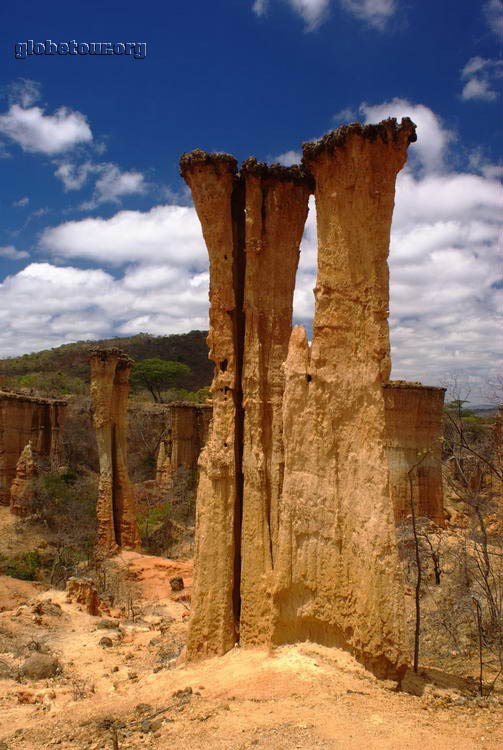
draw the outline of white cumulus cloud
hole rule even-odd
[[[135,262],[150,263],[169,263],[177,267],[188,266],[201,270],[206,262],[206,251],[201,234],[200,225],[195,210],[189,206],[155,206],[149,212],[131,211],[120,211],[109,219],[93,218],[67,222],[55,227],[46,229],[41,236],[40,248],[59,258],[81,258],[112,266]]]
[[[24,207],[29,204],[29,197],[25,196],[24,196],[19,199],[18,200],[13,202],[12,205],[15,207]]]
[[[503,39],[503,0],[490,0],[483,5],[485,15],[490,28],[496,36]]]
[[[466,81],[461,94],[462,99],[466,101],[473,100],[493,101],[497,99],[499,95],[495,85],[503,76],[503,60],[487,59],[477,56],[470,59],[464,67],[461,73],[461,78]]]
[[[25,251],[20,251],[16,249],[13,245],[9,245],[0,247],[0,257],[5,258],[12,260],[20,260],[29,257],[29,253]]]
[[[340,7],[354,17],[372,27],[383,30],[388,21],[395,13],[397,8],[395,0],[338,0]],[[292,8],[303,20],[307,31],[314,31],[328,17],[331,0],[286,0]],[[259,16],[265,16],[269,6],[269,0],[255,0],[252,5],[253,12]]]
[[[290,150],[274,157],[273,161],[287,167],[299,164],[302,158],[302,155],[300,151]]]
[[[364,123],[375,123],[390,117],[396,117],[399,121],[402,117],[409,116],[417,126],[418,141],[410,147],[410,155],[417,160],[420,166],[426,171],[438,171],[444,168],[444,159],[448,145],[455,137],[453,132],[444,127],[439,117],[427,106],[420,104],[414,104],[404,99],[394,98],[393,100],[377,105],[361,104],[360,111],[364,118]]]
[[[386,25],[389,19],[393,16],[396,11],[396,4],[395,0],[341,0],[341,6],[357,18],[378,29],[383,29]]]
[[[12,104],[7,112],[0,116],[0,132],[7,136],[21,147],[24,151],[49,155],[61,154],[71,149],[78,144],[90,142],[92,138],[91,130],[84,115],[77,111],[73,111],[65,107],[61,107],[52,115],[46,115],[43,109],[37,106],[26,108],[18,104]]]

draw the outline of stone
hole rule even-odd
[[[82,606],[89,615],[96,616],[100,615],[101,602],[94,583],[91,579],[83,578],[70,577],[67,582],[66,587],[66,601],[69,603],[74,602]]]
[[[182,577],[180,576],[176,576],[172,578],[171,578],[169,582],[170,582],[171,590],[174,591],[180,591],[184,589],[184,582]]]
[[[99,629],[117,629],[119,628],[119,624],[117,621],[104,619],[100,621],[96,624],[96,628]]]
[[[104,636],[98,641],[98,645],[99,645],[104,648],[109,648],[114,646],[113,642],[111,638],[106,636]]]
[[[30,679],[36,680],[49,678],[53,677],[61,671],[61,666],[57,658],[48,654],[40,653],[35,653],[27,658],[19,670],[21,675]]]
[[[34,605],[32,609],[33,613],[41,615],[51,616],[56,617],[62,617],[62,609],[60,605],[50,600],[41,600]]]
[[[101,559],[115,555],[121,548],[137,550],[140,546],[140,536],[136,516],[135,498],[128,474],[127,459],[127,401],[129,390],[129,376],[132,360],[118,349],[93,349],[90,356],[91,372],[91,395],[98,448],[100,475],[96,510],[98,527],[97,531],[96,554]]]
[[[441,460],[441,440],[444,397],[446,389],[401,381],[392,381],[383,385],[383,391],[385,406],[385,424],[386,428],[385,447],[388,461],[390,489],[391,497],[396,523],[400,523],[411,513],[410,504],[410,483],[409,472],[412,472],[413,498],[416,516],[430,519],[440,526],[444,526],[444,505]]]
[[[31,440],[33,453],[48,459],[52,469],[56,469],[60,460],[61,443],[60,439],[65,417],[67,402],[59,399],[46,399],[0,390],[0,504],[9,505],[11,500],[10,491],[16,475],[16,465],[27,443]]]
[[[14,672],[13,668],[4,660],[0,659],[0,679],[9,679],[13,676]]]
[[[29,516],[33,509],[33,483],[37,475],[37,471],[33,455],[31,441],[28,441],[21,454],[16,465],[16,475],[12,483],[10,491],[10,509],[13,514],[23,517]]]

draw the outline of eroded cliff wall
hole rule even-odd
[[[442,418],[445,388],[424,386],[419,383],[410,383],[403,381],[393,381],[383,385],[386,426],[385,446],[388,460],[390,489],[396,524],[405,519],[410,513],[410,491],[409,472],[412,472],[413,497],[416,515],[428,518],[440,525],[444,525],[444,504],[442,478],[441,455]]]
[[[98,527],[97,532],[96,552],[99,557],[106,557],[117,553],[120,548],[135,549],[140,546],[140,539],[136,516],[135,499],[129,479],[127,465],[127,401],[129,390],[129,377],[132,361],[118,349],[93,350],[90,357],[91,371],[91,395],[99,458],[100,474],[96,511]]]
[[[30,440],[34,453],[49,460],[52,467],[57,466],[61,444],[61,436],[67,403],[63,400],[55,399],[44,399],[0,390],[0,503],[10,505],[10,489],[16,474],[16,466],[22,452]]]

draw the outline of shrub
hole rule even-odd
[[[37,572],[41,566],[41,559],[38,550],[28,552],[21,556],[14,556],[6,559],[0,566],[0,568],[4,574],[17,579],[32,581],[36,579]]]

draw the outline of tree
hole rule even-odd
[[[178,362],[168,361],[156,358],[151,358],[135,364],[131,371],[130,380],[133,384],[146,388],[151,394],[155,402],[163,403],[162,392],[165,390],[176,387],[179,378],[190,373],[190,368],[185,364]]]

